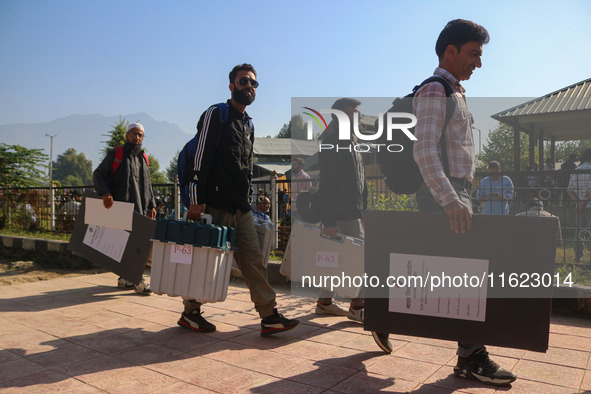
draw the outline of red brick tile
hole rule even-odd
[[[104,355],[102,356],[86,360],[82,362],[69,364],[54,368],[56,370],[69,376],[73,377],[90,384],[94,381],[109,378],[111,375],[119,373],[123,369],[132,367],[133,365],[122,360]]]
[[[586,390],[591,392],[591,370],[586,370],[581,384],[580,387],[581,390]]]
[[[162,394],[181,393],[202,394],[211,393],[215,393],[214,391],[208,390],[204,388],[184,382],[178,382],[171,385],[166,386],[150,392],[150,394]]]
[[[228,358],[226,357],[221,357],[215,358],[219,361],[225,362],[238,367],[265,374],[274,376],[278,376],[288,369],[292,368],[301,363],[308,361],[304,359],[269,351],[248,349],[236,351],[238,352],[237,357]]]
[[[196,369],[192,377],[188,379],[183,379],[188,382],[204,388],[223,393],[241,390],[268,380],[269,375],[259,373],[213,360],[208,360],[205,368]]]
[[[569,335],[558,334],[550,333],[549,340],[549,346],[583,351],[588,352],[591,350],[591,338],[580,337]]]
[[[17,359],[19,360],[9,361],[1,364],[0,367],[2,371],[0,375],[0,382],[3,382],[24,377],[40,372],[46,369],[46,368],[28,360],[24,359]]]
[[[356,335],[358,336],[342,346],[351,349],[372,352],[382,352],[371,335]],[[408,343],[409,342],[397,340],[390,337],[390,341],[392,345],[393,350],[395,351]]]
[[[379,361],[387,355],[384,352],[378,349],[374,351],[363,351],[339,347],[327,352],[322,361],[330,364],[357,370],[364,370],[369,366]]]
[[[534,381],[573,388],[578,388],[583,378],[585,370],[532,361],[524,360],[520,360],[512,371],[522,378]]]
[[[270,349],[275,348],[285,343],[293,340],[292,337],[280,334],[267,337],[263,337],[260,335],[260,331],[249,331],[242,335],[233,337],[227,340],[229,341],[242,344],[261,349]]]
[[[267,394],[286,393],[311,394],[318,394],[324,392],[325,389],[284,379],[270,378],[269,380],[256,384],[245,390],[239,391],[239,393],[253,393],[262,394],[269,393]]]
[[[545,383],[518,378],[516,381],[511,384],[511,388],[510,393],[521,393],[528,394],[533,393],[556,394],[572,394],[578,391],[571,388],[557,386]]]
[[[84,393],[102,393],[102,391],[56,371],[48,370],[21,378],[13,380],[0,384],[0,390],[4,393],[21,393],[25,390],[32,393],[50,393],[61,392]]]
[[[546,363],[585,369],[589,358],[589,353],[581,351],[560,348],[550,347],[546,353],[526,351],[522,358],[526,360],[538,361]]]
[[[144,393],[148,391],[160,389],[178,382],[178,380],[160,373],[141,367],[132,367],[120,370],[104,379],[93,379],[88,382],[92,385],[110,393]]]
[[[456,357],[455,350],[451,349],[413,342],[414,343],[409,343],[392,353],[396,356],[416,360],[440,364],[445,364]]]
[[[362,371],[333,387],[332,390],[342,393],[347,393],[354,394],[366,392],[386,392],[403,393],[410,392],[419,385],[419,383],[400,379],[396,379]]]
[[[309,341],[294,340],[292,341],[281,345],[274,348],[273,351],[285,354],[303,358],[310,360],[321,360],[326,357],[326,354],[337,347],[337,346],[320,343],[317,343]]]
[[[393,356],[388,356],[375,363],[367,367],[367,371],[373,373],[395,378],[399,378],[416,382],[421,382],[427,378],[437,370],[440,368],[440,365]]]
[[[53,368],[71,363],[83,362],[85,360],[101,356],[102,354],[96,351],[83,347],[72,344],[69,346],[40,353],[33,354],[27,357],[27,359],[48,368]]]
[[[278,374],[282,378],[301,383],[318,387],[329,388],[347,379],[357,373],[357,370],[337,366],[322,362],[323,361],[305,361],[297,365]]]

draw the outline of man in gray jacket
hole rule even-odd
[[[144,136],[144,127],[139,123],[132,123],[127,126],[126,141],[124,146],[109,151],[101,163],[95,170],[93,174],[93,182],[97,193],[101,195],[105,209],[110,209],[114,201],[130,202],[134,204],[134,210],[152,219],[156,218],[155,200],[148,166],[147,157],[141,148]],[[149,285],[144,278],[137,286],[121,277],[118,280],[118,287],[135,290],[139,294],[147,295],[151,292]]]

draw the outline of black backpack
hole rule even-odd
[[[404,133],[398,132],[392,133],[392,141],[386,141],[386,133],[384,129],[383,135],[378,139],[378,143],[384,144],[377,154],[377,161],[384,176],[387,187],[393,192],[397,194],[412,194],[416,192],[423,180],[422,176],[413,156],[413,151],[414,141],[410,140]],[[394,100],[392,107],[386,112],[414,113],[413,108],[413,100],[417,91],[424,85],[431,82],[439,82],[444,86],[447,98],[452,95],[453,90],[449,84],[444,79],[437,77],[430,77],[414,88],[411,93],[404,97]],[[442,148],[443,156],[442,161],[446,174],[449,173],[446,147],[445,142],[445,130],[449,121],[455,109],[455,100],[453,106],[446,106],[446,117],[440,141]],[[404,148],[398,152],[390,152],[384,147],[391,144],[398,144]],[[399,119],[398,123],[407,123],[408,119]],[[387,113],[386,113],[383,120],[385,129]],[[414,127],[408,130],[414,134]],[[377,130],[379,118],[375,125]],[[396,123],[397,117],[392,120]]]
[[[299,216],[301,220],[307,223],[316,223],[321,220],[320,203],[320,198],[319,193],[313,190],[308,191],[299,193],[297,197],[297,211]]]

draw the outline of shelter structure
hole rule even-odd
[[[513,127],[514,131],[514,170],[520,171],[520,154],[519,133],[523,132],[529,135],[529,165],[533,166],[535,149],[537,143],[540,164],[544,163],[544,141],[549,140],[551,144],[551,157],[555,162],[555,142],[560,141],[591,139],[591,78],[589,78],[554,92],[492,115],[492,118]]]

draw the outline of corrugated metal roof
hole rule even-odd
[[[515,127],[532,135],[537,139],[541,136],[545,139],[553,139],[560,141],[587,139],[591,138],[591,78],[590,78],[546,95],[508,109],[493,115],[490,117],[510,126]]]
[[[318,143],[315,141],[295,140],[284,138],[255,138],[254,149],[254,154],[257,156],[289,156],[293,155],[306,156],[310,156],[318,151]]]
[[[584,110],[591,110],[591,78],[590,78],[541,97],[498,113],[491,117],[500,120],[499,118],[506,117],[528,115],[535,115]]]
[[[256,162],[252,165],[263,168],[271,173],[274,171],[278,174],[283,175],[287,170],[291,169],[291,163],[260,163]]]

